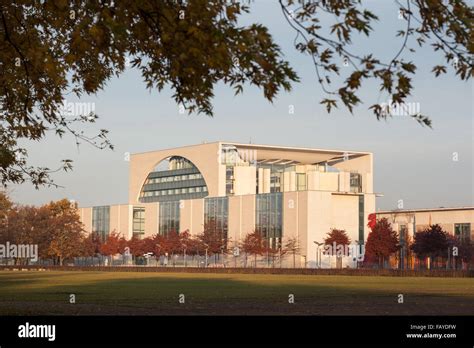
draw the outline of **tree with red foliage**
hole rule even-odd
[[[105,256],[110,257],[110,261],[109,265],[112,265],[112,256],[113,256],[120,253],[121,252],[120,247],[120,233],[119,233],[114,230],[107,237],[105,241],[101,244],[99,249],[101,254]]]
[[[181,244],[180,237],[177,231],[171,229],[167,234],[161,235],[156,236],[155,241],[155,250],[161,255],[166,255],[166,254],[170,255],[174,266],[175,264],[174,255],[181,252],[182,248],[181,249]]]
[[[188,229],[179,234],[180,247],[179,251],[183,253],[183,261],[185,266],[187,265],[186,260],[186,256],[192,244],[192,239]]]
[[[254,267],[258,266],[257,265],[257,256],[265,254],[265,245],[264,240],[262,236],[256,229],[253,233],[247,234],[241,244],[241,248],[245,253],[250,255],[254,255]]]
[[[327,236],[324,240],[325,247],[323,252],[328,255],[336,255],[336,268],[342,268],[342,255],[348,256],[348,251],[346,246],[350,244],[350,240],[345,230],[339,229],[331,229]]]
[[[416,253],[417,257],[422,259],[429,258],[430,264],[433,259],[437,257],[441,257],[446,256],[449,243],[449,237],[448,233],[443,230],[440,225],[436,224],[430,226],[422,231],[415,233],[414,237],[414,241],[411,248]]]
[[[375,226],[377,222],[376,215],[376,213],[372,213],[368,215],[368,223],[367,225],[372,231]]]
[[[138,236],[133,236],[128,242],[128,247],[130,248],[130,252],[132,256],[137,257],[143,256],[143,254],[148,251],[145,251],[145,246],[143,240],[137,237]]]
[[[214,219],[211,219],[205,223],[203,232],[196,237],[200,242],[209,255],[214,255],[215,258],[222,253],[226,253],[228,248],[228,244],[229,240],[227,238],[224,234],[224,232]]]
[[[98,253],[99,255],[102,242],[99,234],[94,232],[93,232],[88,235],[82,239],[80,249],[80,255],[87,258],[88,257],[94,258]]]
[[[389,257],[399,249],[399,240],[396,232],[392,228],[386,217],[376,221],[375,226],[369,234],[365,248],[364,264],[369,264],[377,262],[379,267],[383,268]]]
[[[120,233],[119,233],[114,230],[109,234],[104,242],[100,245],[100,249],[99,249],[101,254],[107,256],[112,256],[117,254],[120,253]]]
[[[127,239],[123,236],[122,235],[119,239],[118,243],[119,249],[119,253],[124,254],[127,247],[129,247]]]

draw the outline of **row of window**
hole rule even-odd
[[[151,184],[164,183],[181,181],[190,180],[202,179],[203,178],[202,174],[198,173],[196,174],[192,174],[178,175],[163,177],[149,179],[146,184]]]
[[[174,195],[183,194],[196,193],[207,192],[207,187],[205,186],[198,186],[196,187],[191,187],[172,189],[163,190],[149,191],[145,191],[143,194],[144,197],[161,196]]]

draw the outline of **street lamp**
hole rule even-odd
[[[321,262],[320,247],[325,244],[316,241],[312,241],[317,245],[316,254],[316,266],[317,268],[321,268]]]

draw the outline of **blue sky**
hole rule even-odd
[[[242,18],[242,23],[259,22],[266,25],[301,78],[301,83],[294,84],[292,93],[280,93],[273,105],[263,98],[262,91],[248,85],[242,95],[236,96],[230,88],[220,84],[216,86],[213,119],[203,115],[181,115],[169,89],[160,93],[146,89],[139,72],[129,69],[123,75],[108,82],[106,89],[95,96],[84,96],[81,101],[94,103],[100,119],[89,131],[107,128],[116,150],[99,150],[83,143],[78,149],[72,137],[66,137],[60,140],[51,135],[43,142],[26,144],[32,164],[58,167],[60,159],[69,158],[75,161],[73,172],[54,174],[54,180],[64,188],[43,188],[36,190],[29,184],[11,186],[8,190],[15,201],[26,204],[39,204],[62,198],[74,199],[82,206],[124,203],[128,201],[128,163],[124,159],[124,153],[140,152],[220,140],[292,146],[369,151],[374,153],[374,176],[375,191],[384,194],[376,201],[379,209],[395,209],[400,199],[406,208],[474,205],[473,176],[473,93],[472,82],[461,81],[452,74],[436,78],[430,72],[434,65],[443,63],[441,56],[426,48],[406,57],[418,65],[417,75],[414,79],[414,94],[406,101],[419,103],[422,113],[430,116],[433,122],[433,129],[424,128],[407,117],[395,117],[387,121],[377,121],[367,107],[373,103],[386,101],[386,96],[380,96],[377,84],[368,84],[360,93],[364,104],[351,115],[346,109],[340,108],[328,115],[319,102],[324,96],[318,84],[310,58],[299,53],[293,48],[294,34],[287,24],[276,2],[261,0],[251,4],[251,14]],[[390,2],[369,1],[369,6],[381,18],[369,40],[363,37],[354,41],[354,51],[364,53],[372,52],[378,57],[388,59],[395,55],[402,43],[394,34],[405,26],[405,21],[399,20],[397,7]],[[291,115],[287,112],[290,105],[294,105],[295,113]],[[458,153],[458,161],[453,161],[453,152]]]

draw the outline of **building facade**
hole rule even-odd
[[[443,230],[459,239],[463,243],[474,243],[474,207],[458,207],[456,208],[438,208],[416,209],[404,209],[388,211],[379,211],[376,215],[377,219],[385,218],[390,222],[392,227],[398,234],[401,248],[397,260],[393,260],[395,264],[393,266],[403,269],[414,268],[415,264],[414,255],[410,253],[408,246],[413,239],[415,233],[423,230],[432,225],[439,224]]]
[[[375,211],[375,195],[373,191],[373,155],[368,152],[344,151],[234,143],[229,142],[216,142],[135,154],[130,157],[129,200],[128,204],[80,208],[80,215],[87,231],[93,231],[105,236],[114,230],[127,238],[148,236],[188,230],[193,236],[202,233],[205,222],[213,221],[232,243],[236,244],[257,229],[271,245],[277,247],[289,239],[296,238],[299,242],[300,250],[299,265],[328,267],[332,259],[318,257],[320,243],[332,228],[344,229],[353,243],[363,244],[368,235],[367,216]],[[344,265],[351,267],[356,263],[348,257]]]

